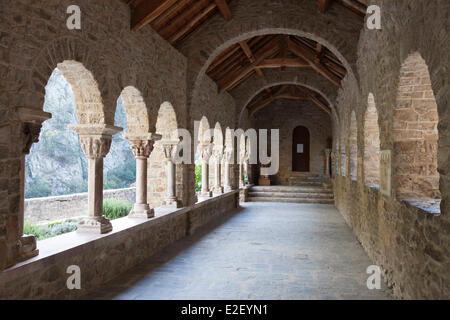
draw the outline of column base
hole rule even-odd
[[[163,206],[165,207],[172,208],[180,208],[181,206],[180,202],[175,198],[169,198],[171,199],[167,199],[163,202]]]
[[[212,197],[212,192],[210,191],[203,191],[201,192],[200,192],[199,196],[202,197]]]
[[[18,240],[19,246],[19,253],[18,260],[21,261],[27,260],[38,255],[39,254],[39,250],[37,248],[36,239],[34,235],[24,235]]]
[[[224,192],[230,192],[234,189],[230,186],[225,186],[224,188]]]
[[[213,190],[213,195],[220,195],[224,193],[224,188],[222,187],[214,187]]]
[[[112,225],[110,221],[106,218],[103,216],[99,217],[89,217],[79,222],[77,228],[78,226],[77,231],[80,232],[91,233],[102,234],[107,233],[112,231]]]
[[[153,218],[155,214],[154,213],[154,209],[152,208],[147,204],[134,204],[134,206],[132,210],[128,215],[129,218]]]

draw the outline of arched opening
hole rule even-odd
[[[125,140],[123,134],[117,134],[112,137],[111,149],[104,159],[104,177],[103,186],[105,190],[110,189],[121,189],[131,187],[136,182],[136,163],[135,158],[131,150],[129,141]],[[114,122],[115,126],[122,127],[124,131],[123,133],[131,133],[134,131],[129,129],[126,124],[133,124],[133,118],[129,117],[129,112],[125,112],[128,107],[124,102],[122,95],[117,100],[116,110],[114,118]],[[133,197],[129,197],[126,201],[134,203]],[[124,199],[115,199],[116,200],[126,200]]]
[[[393,131],[394,151],[394,176],[396,197],[404,199],[440,199],[439,182],[439,174],[437,170],[438,142],[438,118],[437,105],[431,85],[430,77],[427,65],[418,52],[409,56],[401,67],[397,98],[397,104],[394,111]]]
[[[195,162],[195,188],[196,192],[200,195],[206,196],[210,196],[209,183],[209,163],[212,151],[213,146],[211,143],[213,139],[213,135],[211,133],[210,126],[207,118],[203,116],[200,121],[198,129],[198,136],[194,139],[196,139],[197,147],[196,147],[194,160]]]
[[[341,176],[346,176],[347,174],[347,165],[346,146],[345,140],[346,132],[344,122],[343,120],[342,123],[340,133],[340,170]]]
[[[86,156],[81,147],[79,134],[69,129],[69,125],[95,125],[104,123],[104,109],[101,95],[96,82],[91,72],[79,62],[68,60],[58,64],[49,78],[45,88],[44,111],[52,114],[52,118],[44,122],[40,131],[39,142],[32,145],[29,155],[25,157],[25,175],[23,183],[25,201],[23,209],[24,213],[23,233],[33,235],[40,240],[76,230],[77,224],[88,212],[88,206],[87,195],[79,196],[72,195],[88,191],[88,162]],[[52,198],[40,199],[38,205],[33,198],[53,196]]]
[[[162,135],[161,139],[154,143],[153,150],[149,157],[147,177],[147,188],[148,202],[151,207],[157,207],[163,205],[167,195],[167,179],[166,160],[164,149],[165,142],[170,141],[178,141],[178,126],[177,117],[174,108],[170,102],[166,101],[160,105],[156,122],[156,133]],[[176,164],[176,189],[175,187],[176,196],[181,199],[183,191],[182,186],[181,164]]]
[[[357,143],[357,127],[356,116],[355,111],[352,111],[351,116],[350,122],[349,143],[349,170],[350,178],[354,180],[358,179],[357,178],[357,154],[358,150]]]
[[[298,126],[293,130],[292,141],[292,171],[299,172],[310,172],[310,135],[309,131],[306,127],[302,126]]]
[[[215,126],[213,130],[213,147],[211,159],[210,173],[210,185],[212,188],[213,194],[218,195],[223,193],[222,174],[222,161],[224,149],[224,140],[221,126],[219,122],[216,122]]]
[[[373,94],[371,92],[368,97],[367,108],[365,115],[364,126],[364,168],[365,184],[371,186],[379,186],[380,180],[380,137],[378,121],[378,115]]]

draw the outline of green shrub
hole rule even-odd
[[[52,237],[50,230],[48,228],[32,224],[30,221],[25,220],[24,225],[24,234],[33,235],[36,237],[36,240],[42,240],[47,238]]]
[[[197,192],[201,191],[201,187],[202,173],[202,166],[200,165],[195,165],[195,191]]]
[[[103,213],[106,218],[111,220],[123,217],[128,215],[131,210],[133,205],[129,202],[112,198],[110,199],[105,199],[103,203]]]

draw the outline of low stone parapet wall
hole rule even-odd
[[[133,218],[125,217],[111,221],[113,228],[112,232],[103,235],[72,232],[38,242],[39,255],[0,272],[0,299],[68,299],[81,298],[122,273],[142,262],[153,258],[158,259],[157,253],[162,249],[187,235],[195,233],[208,223],[213,223],[220,218],[236,213],[238,205],[239,190],[235,190],[216,197],[206,199],[189,207],[177,209],[155,208],[155,217],[150,219]],[[77,290],[70,290],[67,286],[67,280],[71,275],[66,272],[70,266],[79,267],[81,278],[81,288]]]
[[[88,193],[78,193],[67,195],[26,199],[24,208],[25,214],[25,219],[33,223],[43,223],[48,222],[86,215],[88,206]],[[127,201],[131,203],[135,203],[135,187],[130,188],[104,190],[103,195],[104,199],[113,198]]]

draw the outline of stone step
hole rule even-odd
[[[291,192],[295,193],[314,192],[314,193],[319,192],[317,193],[324,192],[332,192],[332,190],[331,186],[317,186],[308,185],[304,186],[254,186],[248,191],[251,192],[257,192],[255,191],[264,192],[283,192],[287,193]]]
[[[334,204],[334,199],[313,199],[293,198],[285,198],[265,197],[250,197],[249,196],[248,201],[253,202],[270,202],[291,203],[310,203],[329,204]]]
[[[284,198],[299,198],[306,199],[304,198],[317,199],[332,199],[333,197],[333,193],[329,192],[319,192],[321,193],[313,192],[304,192],[300,193],[296,192],[295,193],[291,192],[268,192],[264,191],[260,192],[254,192],[250,191],[249,194],[250,197],[263,197]]]

